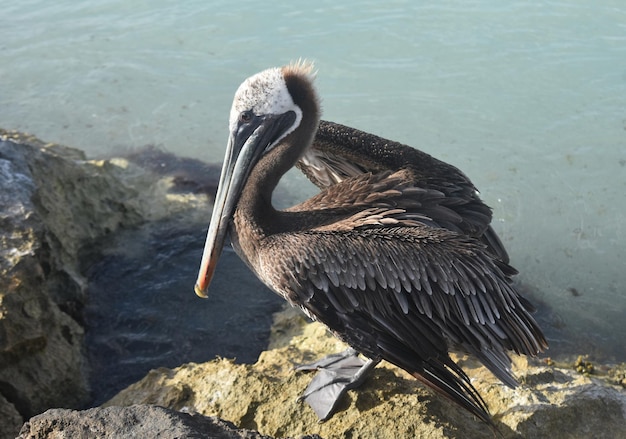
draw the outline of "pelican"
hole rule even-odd
[[[333,370],[334,379],[325,378],[306,390],[303,396],[322,420],[331,416],[342,393],[356,386],[382,359],[396,365],[492,426],[488,408],[460,366],[448,355],[452,351],[473,354],[507,385],[515,387],[507,350],[534,357],[548,346],[541,330],[531,315],[532,307],[511,285],[511,276],[516,273],[494,246],[484,245],[484,232],[469,233],[471,221],[457,212],[445,190],[418,184],[414,168],[399,166],[363,166],[325,185],[319,194],[291,208],[279,211],[272,206],[272,194],[281,177],[301,159],[307,160],[320,122],[320,110],[311,63],[296,63],[266,70],[247,78],[236,91],[230,114],[227,149],[195,290],[199,296],[205,297],[228,233],[237,254],[265,285],[329,329],[356,352],[367,358],[367,362],[342,364],[356,373],[349,375]],[[349,355],[315,363],[331,370]],[[440,173],[441,183],[445,186],[445,172]]]

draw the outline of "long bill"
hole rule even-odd
[[[221,173],[210,223],[209,225],[198,276],[194,289],[195,293],[200,297],[204,298],[208,297],[207,291],[223,248],[228,228],[228,222],[234,210],[234,201],[230,188],[232,184],[235,164],[237,158],[235,153],[234,138],[231,134],[228,141],[226,153]]]
[[[204,298],[208,297],[207,292],[226,239],[229,223],[234,213],[242,191],[251,170],[268,146],[272,145],[281,137],[289,123],[293,123],[293,114],[290,112],[282,115],[256,116],[252,122],[233,133],[229,137],[227,148],[205,244],[197,280],[194,289],[195,293],[200,297]]]

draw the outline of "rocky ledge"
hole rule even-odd
[[[143,379],[124,390],[101,407],[80,411],[88,397],[82,310],[86,302],[86,280],[81,271],[81,261],[94,252],[94,244],[121,230],[166,218],[188,221],[209,208],[212,181],[202,182],[185,175],[163,175],[161,167],[139,166],[131,158],[97,161],[87,160],[82,152],[15,133],[0,131],[0,382],[0,438],[23,437],[267,437],[281,437],[314,434],[324,437],[400,437],[473,438],[494,437],[494,432],[468,414],[429,391],[399,369],[383,363],[359,390],[349,392],[337,415],[321,425],[309,407],[296,401],[311,375],[293,372],[293,366],[345,348],[319,325],[310,323],[292,309],[276,314],[272,342],[255,364],[237,364],[227,359],[153,370]],[[604,438],[626,437],[626,398],[623,368],[610,371],[581,362],[577,369],[545,361],[529,364],[524,358],[515,358],[514,371],[523,385],[511,391],[482,368],[466,359],[459,359],[490,408],[501,437]]]
[[[291,436],[314,433],[326,438],[337,437],[389,438],[410,437],[449,438],[475,438],[496,437],[488,427],[451,403],[426,389],[404,371],[385,363],[378,367],[362,387],[349,393],[336,416],[320,424],[311,409],[296,400],[311,378],[310,374],[293,372],[294,364],[311,361],[346,348],[318,323],[310,323],[296,311],[290,308],[275,315],[274,334],[269,349],[262,353],[257,363],[238,365],[225,358],[202,364],[186,364],[174,369],[157,369],[107,402],[104,406],[122,406],[136,404],[153,404],[230,420],[240,427],[258,430],[271,436]],[[530,365],[524,357],[514,357],[514,371],[522,385],[514,390],[504,386],[483,367],[467,359],[461,359],[462,365],[489,406],[501,438],[549,437],[554,438],[611,438],[626,437],[626,393],[619,387],[569,369],[549,366],[542,362]]]

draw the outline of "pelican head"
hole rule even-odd
[[[230,220],[233,215],[242,191],[248,180],[250,172],[263,156],[301,126],[303,115],[302,103],[296,102],[303,97],[302,89],[309,91],[303,95],[316,99],[312,86],[312,65],[308,63],[297,63],[284,67],[267,69],[248,78],[237,89],[230,112],[229,127],[229,136],[223,165],[198,277],[194,290],[198,296],[205,297],[226,237]]]

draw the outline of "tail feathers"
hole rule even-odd
[[[436,367],[431,370],[425,369],[420,372],[413,372],[412,375],[424,384],[470,412],[487,424],[495,428],[495,425],[492,420],[485,402],[474,387],[470,384],[469,379],[465,373],[459,368],[453,372],[442,365],[441,367]]]
[[[518,386],[518,382],[513,375],[511,369],[511,361],[506,352],[497,350],[483,349],[483,351],[472,351],[473,355],[484,365],[501,381],[510,388],[515,388]]]

